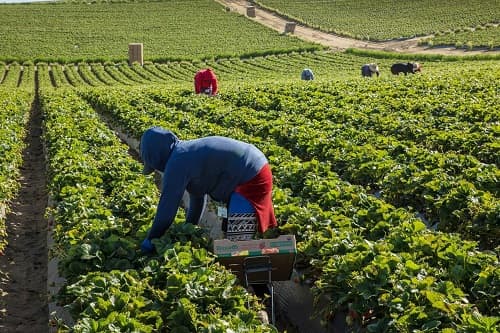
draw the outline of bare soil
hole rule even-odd
[[[312,28],[296,23],[293,35],[304,40],[320,44],[335,50],[343,50],[350,48],[366,49],[417,54],[463,55],[492,54],[498,54],[500,51],[496,50],[471,50],[457,49],[453,47],[437,47],[433,48],[420,46],[418,44],[419,40],[427,37],[420,37],[401,40],[402,39],[379,42],[365,41],[340,36],[330,33],[322,32]],[[246,16],[248,6],[255,6],[255,17],[246,17],[261,24],[280,32],[284,32],[286,23],[292,21],[272,12],[260,8],[245,0],[215,0],[223,5],[230,11],[236,12]]]
[[[23,164],[21,168],[21,188],[17,196],[10,206],[10,212],[6,217],[8,244],[4,255],[0,257],[0,270],[2,274],[0,282],[0,288],[4,293],[0,298],[0,332],[44,333],[48,331],[49,316],[48,312],[47,271],[48,254],[47,249],[47,222],[44,216],[47,203],[46,178],[44,154],[41,139],[41,118],[38,100],[36,97],[30,112],[29,129],[26,140],[26,147],[23,153]]]

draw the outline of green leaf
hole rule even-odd
[[[437,320],[433,320],[428,322],[423,325],[422,326],[422,330],[427,331],[437,328],[441,325],[441,321]]]
[[[422,292],[431,303],[431,305],[435,308],[445,312],[449,314],[450,310],[446,303],[446,299],[445,295],[442,294],[431,290],[424,290]]]
[[[419,270],[420,268],[420,266],[416,264],[416,263],[411,260],[408,260],[407,262],[406,260],[405,267],[414,272]]]

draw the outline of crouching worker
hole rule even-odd
[[[217,78],[214,72],[211,69],[207,68],[201,70],[196,73],[194,79],[195,93],[198,94],[216,95],[218,91],[218,85]]]
[[[230,200],[235,200],[235,209],[245,209],[245,204],[249,203],[255,213],[258,231],[265,232],[268,228],[277,226],[272,200],[272,174],[267,159],[261,151],[253,145],[226,137],[212,136],[189,140],[179,140],[175,134],[168,130],[158,127],[152,127],[144,132],[141,139],[140,148],[140,153],[144,166],[143,174],[149,174],[155,170],[163,172],[162,189],[155,217],[152,226],[148,235],[141,245],[142,252],[148,253],[154,250],[151,240],[162,236],[173,222],[185,190],[189,195],[189,208],[187,206],[186,223],[198,224],[204,209],[207,195],[216,201],[228,204]]]
[[[314,80],[314,74],[312,70],[308,68],[306,68],[302,71],[301,76],[301,80]]]
[[[377,76],[377,78],[380,74],[380,73],[378,65],[374,63],[369,63],[371,64],[366,64],[362,66],[361,71],[362,76],[365,77],[372,77],[375,73]]]

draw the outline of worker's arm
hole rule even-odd
[[[212,80],[212,93],[213,95],[217,94],[218,90],[218,86],[217,79],[214,77]]]
[[[194,81],[195,89],[195,93],[199,94],[201,91],[201,83],[200,76],[197,74],[195,77]]]
[[[213,95],[217,94],[218,90],[218,86],[217,79],[215,75],[215,74],[212,73],[211,81],[212,83],[212,93]]]
[[[163,180],[163,187],[154,221],[148,236],[149,239],[158,238],[162,236],[174,221],[178,209],[186,186],[182,176],[171,176],[176,174],[175,173],[165,172]]]
[[[206,198],[206,196],[198,196],[190,194],[189,201],[189,206],[186,218],[186,222],[191,223],[196,225],[199,221],[202,213],[205,206]]]

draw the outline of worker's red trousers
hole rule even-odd
[[[254,178],[238,186],[234,191],[245,197],[252,205],[255,209],[258,222],[258,228],[259,232],[265,232],[268,228],[277,226],[272,200],[272,186],[273,186],[271,170],[269,164],[266,164]]]

